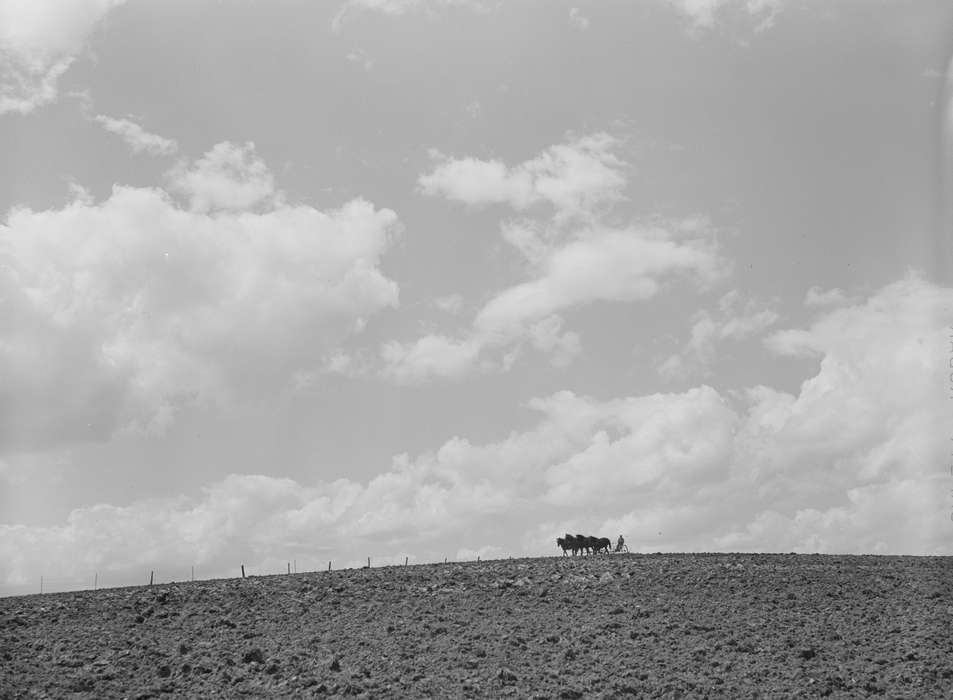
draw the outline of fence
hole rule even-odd
[[[205,572],[207,576],[196,578],[196,567],[142,571],[142,576],[135,576],[129,573],[93,572],[86,577],[78,578],[49,577],[41,573],[34,582],[18,584],[0,584],[0,597],[70,592],[145,585],[165,585],[169,583],[244,577],[248,576],[286,574],[291,575],[299,573],[298,559],[287,561],[284,570],[268,571],[247,569],[243,563],[237,564],[233,572],[219,570]],[[349,560],[335,569],[333,560],[325,560],[309,568],[302,567],[300,573],[324,571],[373,568],[373,559],[367,556],[366,563]],[[396,557],[386,557],[380,566],[409,566],[409,555],[400,555]],[[440,559],[433,561],[414,561],[415,565],[440,564]],[[457,563],[456,559],[443,557],[442,564]],[[477,555],[476,559],[469,561],[482,562],[481,556]],[[326,568],[322,562],[327,561]]]

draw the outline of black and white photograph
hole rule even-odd
[[[948,0],[0,0],[0,700],[51,698],[905,698],[953,698],[953,2]]]

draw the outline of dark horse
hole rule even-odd
[[[599,538],[591,536],[577,535],[567,534],[556,539],[557,546],[562,549],[564,557],[570,550],[574,556],[581,552],[587,554],[604,552],[609,554],[611,541],[606,537]]]

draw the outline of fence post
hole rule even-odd
[[[291,565],[289,561],[287,564],[287,572],[289,576],[291,573]]]
[[[242,577],[244,580],[245,576],[245,569],[243,564],[242,563],[241,568]]]
[[[371,560],[369,556],[367,559],[367,567],[370,568],[371,564]]]
[[[154,581],[154,570],[150,572],[150,581],[149,585],[152,586]]]
[[[331,572],[331,561],[329,561],[328,566],[328,572]]]
[[[98,572],[96,572],[94,578],[94,590],[98,590]]]
[[[194,564],[191,568],[191,580],[194,581]]]
[[[409,557],[405,556],[405,566],[407,566]]]
[[[296,559],[294,560],[293,561],[293,568],[295,575],[297,572]]]

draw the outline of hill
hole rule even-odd
[[[209,581],[0,599],[0,698],[77,696],[103,698],[363,695],[367,697],[518,697],[557,698],[641,696],[674,697],[793,697],[886,695],[895,698],[947,697],[953,685],[953,595],[953,559],[936,557],[705,554],[631,555],[560,557],[392,567]]]

